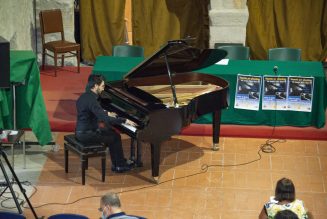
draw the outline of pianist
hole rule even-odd
[[[131,167],[124,157],[122,146],[121,137],[112,127],[113,124],[124,123],[128,125],[135,126],[135,123],[127,119],[119,117],[114,113],[105,111],[98,102],[98,98],[105,86],[103,76],[93,74],[89,76],[86,91],[78,99],[76,104],[77,112],[77,121],[75,134],[77,139],[83,143],[87,144],[98,143],[102,143],[109,147],[112,164],[112,171],[117,172],[124,172],[130,170]]]

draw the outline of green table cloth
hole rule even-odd
[[[44,145],[48,143],[52,140],[50,127],[41,88],[40,79],[40,74],[35,54],[31,51],[10,51],[10,79],[11,83],[19,83],[16,87],[16,124],[18,129],[27,128],[31,128],[41,145]],[[0,128],[9,129],[13,129],[12,113],[12,89],[0,89]]]
[[[206,68],[198,70],[195,72],[210,74],[224,79],[229,82],[230,94],[230,106],[222,112],[221,122],[225,124],[263,125],[290,126],[315,126],[321,129],[325,124],[325,111],[327,103],[327,97],[326,92],[327,88],[326,77],[323,70],[322,63],[316,62],[262,61],[240,60],[229,60],[228,65],[218,65],[216,64]],[[283,111],[267,110],[261,110],[261,100],[260,103],[260,110],[258,111],[239,109],[234,109],[234,103],[237,78],[237,74],[252,75],[275,75],[273,70],[276,65],[278,69],[277,75],[288,76],[315,77],[313,95],[312,112]],[[107,81],[121,80],[124,75],[143,60],[143,58],[98,56],[93,71],[94,74],[103,74]],[[198,123],[211,123],[211,115],[206,115],[197,120]]]

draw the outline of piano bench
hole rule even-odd
[[[85,185],[85,170],[88,169],[88,158],[93,157],[101,157],[102,175],[102,182],[105,182],[106,163],[106,159],[107,151],[106,147],[100,144],[96,144],[88,145],[82,143],[76,139],[74,134],[72,134],[64,136],[64,150],[65,168],[65,172],[68,173],[68,151],[71,151],[80,156],[82,173],[82,185]]]

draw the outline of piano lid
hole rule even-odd
[[[134,68],[123,77],[126,79],[139,78],[146,77],[155,76],[163,74],[167,74],[167,69],[165,61],[165,56],[166,56],[172,73],[181,73],[195,70],[207,67],[221,60],[227,55],[226,51],[218,49],[203,49],[203,50],[189,46],[185,41],[179,40],[174,41],[168,41],[168,43],[157,52]]]

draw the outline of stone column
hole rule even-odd
[[[240,43],[244,44],[246,35],[246,28],[248,17],[248,11],[246,3],[246,0],[211,0],[211,4],[209,9],[210,23],[210,46],[212,49],[215,43]]]

